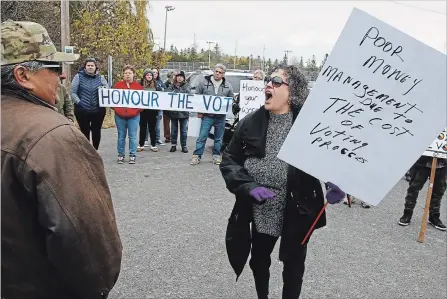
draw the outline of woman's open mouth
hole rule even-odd
[[[270,100],[272,97],[272,92],[270,90],[266,90],[265,93],[265,100],[266,102]]]

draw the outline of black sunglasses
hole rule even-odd
[[[276,77],[266,77],[265,81],[265,85],[269,84],[271,81],[273,87],[278,88],[283,84],[287,86],[289,86],[290,85],[286,82],[284,82],[282,78],[278,76],[274,76]]]

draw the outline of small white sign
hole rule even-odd
[[[199,137],[201,124],[202,120],[203,119],[195,117],[191,117],[189,118],[188,129],[188,136],[191,137]]]
[[[263,106],[265,102],[265,95],[264,91],[265,87],[264,81],[260,80],[242,80],[240,83],[240,88],[239,103],[240,109],[239,116],[239,120],[243,119],[245,116]]]
[[[278,155],[284,161],[325,182],[331,181],[348,193],[373,205],[377,205],[395,185],[442,129],[446,127],[446,55],[428,46],[368,14],[358,9],[354,9],[322,70],[313,88]]]
[[[72,46],[65,46],[64,48],[64,52],[68,54],[74,54],[74,47]]]
[[[442,158],[446,159],[447,157],[447,129],[444,129],[432,143],[426,151],[425,151],[423,155],[433,157]]]

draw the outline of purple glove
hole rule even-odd
[[[327,182],[328,190],[325,196],[329,204],[334,204],[342,202],[346,194],[336,185],[330,182]]]
[[[271,199],[275,197],[276,195],[275,193],[264,187],[256,187],[250,192],[250,196],[251,196],[255,199],[260,203],[264,202],[267,199]]]

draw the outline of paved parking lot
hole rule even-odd
[[[137,164],[116,165],[116,129],[103,130],[100,153],[103,158],[112,194],[124,250],[121,274],[117,283],[109,298],[113,299],[174,298],[208,299],[215,298],[256,298],[253,280],[248,264],[237,284],[226,256],[224,238],[227,221],[235,198],[227,191],[217,166],[211,164],[211,153],[207,153],[203,162],[197,166],[190,166],[189,162],[194,146],[194,138],[189,138],[190,154],[169,153],[169,146],[162,147],[159,153],[146,151],[139,153]],[[408,227],[397,226],[397,220],[401,216],[407,183],[402,179],[377,207],[365,210],[357,203],[350,209],[344,204],[327,207],[328,227],[316,231],[309,245],[303,289],[301,299],[341,298],[438,299],[447,298],[446,275],[447,271],[446,248],[446,233],[428,226],[425,243],[421,244],[416,241],[420,227],[426,189],[421,193],[412,224]],[[272,256],[270,290],[271,298],[281,298],[282,275],[282,265],[278,260],[278,245]],[[444,196],[441,219],[446,222],[446,204]]]

